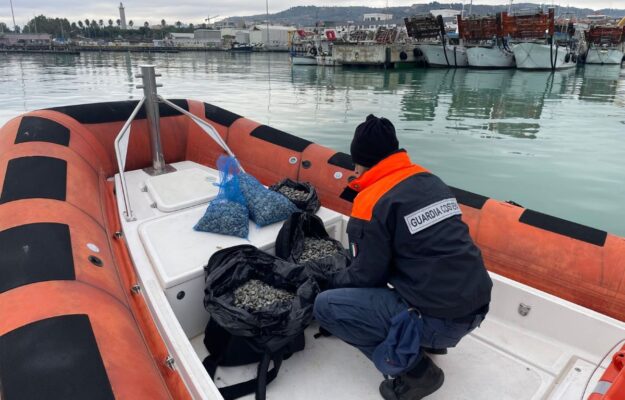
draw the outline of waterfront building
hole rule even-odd
[[[379,13],[370,13],[368,14],[364,14],[363,19],[363,21],[389,21],[393,19],[393,15],[391,14]]]
[[[276,50],[285,51],[289,49],[289,35],[296,31],[297,29],[291,26],[265,25],[255,25],[250,31],[250,44],[262,44],[268,50]]]
[[[52,41],[52,35],[48,34],[22,34],[4,33],[0,33],[0,46],[31,45],[50,45]]]
[[[226,41],[235,42],[242,44],[250,44],[250,31],[246,29],[235,28],[231,27],[224,27],[220,29],[221,33],[221,37],[224,44],[227,44]]]

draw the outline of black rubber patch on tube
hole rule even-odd
[[[66,146],[68,146],[70,139],[70,130],[66,127],[54,121],[45,118],[26,116],[21,120],[14,144],[29,142],[46,142]]]
[[[204,103],[205,117],[210,120],[214,122],[224,126],[229,127],[237,120],[241,118],[241,116],[221,108],[208,103]]]
[[[476,209],[481,209],[489,198],[484,196],[450,186],[450,188],[459,203]]]
[[[342,152],[337,152],[328,159],[327,163],[352,171],[355,169],[355,166],[350,155]]]
[[[61,159],[41,156],[34,156],[32,157],[24,157],[12,159],[8,163],[2,190],[0,197],[0,204],[22,199],[39,198],[53,199],[58,200],[65,201],[66,197],[67,166],[67,162]]]
[[[34,223],[10,228],[0,232],[0,293],[28,284],[45,281],[60,280],[75,280],[75,274],[70,234],[68,225],[55,223]]]
[[[111,400],[115,399],[88,315],[63,315],[34,322],[11,331],[0,337],[0,387],[3,400],[32,400],[47,399],[80,400]]]
[[[117,101],[115,102],[106,102],[49,108],[51,110],[63,113],[75,119],[79,122],[85,124],[94,124],[127,121],[139,101]],[[182,114],[171,107],[163,103],[159,103],[159,109],[160,117],[177,116]],[[187,100],[179,100],[169,100],[180,107],[188,111],[188,104]],[[137,114],[136,119],[146,119],[145,106]]]
[[[607,238],[607,232],[559,218],[527,209],[523,213],[520,218],[519,222],[562,235],[569,237],[595,245],[600,246],[604,246]]]
[[[251,132],[251,136],[261,139],[296,152],[303,152],[312,142],[265,125],[261,125]]]

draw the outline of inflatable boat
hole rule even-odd
[[[203,327],[209,319],[203,307],[204,266],[212,252],[246,242],[271,253],[280,223],[260,229],[251,225],[249,240],[192,231],[213,195],[218,156],[234,153],[245,170],[268,186],[286,177],[315,185],[323,206],[318,213],[330,235],[346,243],[345,225],[352,205],[338,197],[354,173],[350,156],[200,101],[162,99],[154,110],[144,100],[85,104],[32,111],[11,119],[0,130],[0,395],[3,400],[52,398],[72,399],[222,399],[218,388],[254,373],[254,367],[222,368],[213,381],[204,369]],[[494,282],[492,309],[483,325],[445,355],[432,356],[446,373],[446,383],[431,399],[625,399],[625,374],[622,370],[625,351],[625,238],[457,188],[455,193],[474,240],[481,249]],[[334,337],[313,339],[313,326],[306,333],[306,349],[287,360],[278,378],[268,388],[269,399],[377,399],[381,376],[366,358]],[[162,158],[154,157],[154,140],[162,142]]]

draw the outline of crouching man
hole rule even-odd
[[[492,282],[484,266],[481,254],[469,235],[468,229],[461,219],[461,211],[451,190],[437,177],[424,168],[411,162],[407,153],[400,149],[393,125],[386,119],[371,115],[357,127],[351,146],[351,155],[356,167],[356,176],[342,196],[353,198],[353,208],[347,229],[353,260],[351,267],[332,276],[331,289],[320,294],[315,303],[315,317],[323,328],[362,351],[385,376],[393,376],[380,384],[380,394],[387,400],[416,400],[427,396],[440,388],[444,380],[444,374],[425,353],[446,353],[447,348],[456,346],[463,337],[480,325],[488,311]]]

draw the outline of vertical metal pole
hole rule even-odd
[[[160,132],[160,117],[158,105],[157,91],[156,76],[154,65],[141,65],[141,76],[143,84],[142,87],[144,92],[145,102],[145,107],[149,130],[152,159],[152,169],[147,172],[153,175],[158,175],[165,172],[165,164],[162,147]]]
[[[18,33],[16,31],[16,25],[14,13],[13,7],[12,0],[10,0],[10,4],[12,16],[14,29],[14,33]]]

